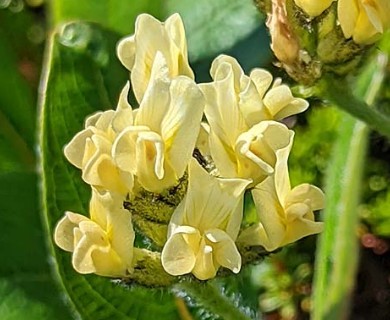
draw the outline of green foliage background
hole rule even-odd
[[[265,22],[251,0],[137,0],[92,1],[56,0],[48,1],[38,8],[27,7],[33,1],[0,1],[0,220],[2,230],[0,237],[0,320],[34,319],[172,319],[185,318],[187,308],[196,319],[247,319],[259,317],[258,294],[269,298],[276,285],[271,281],[262,285],[261,279],[252,278],[257,274],[274,274],[275,270],[266,265],[253,273],[247,268],[239,276],[219,279],[203,284],[181,283],[170,290],[145,288],[134,285],[126,287],[110,280],[92,275],[84,276],[78,274],[71,268],[70,255],[52,245],[53,228],[66,209],[86,214],[90,190],[81,180],[80,173],[65,160],[61,149],[82,126],[86,115],[115,106],[120,91],[128,77],[128,73],[119,63],[115,55],[115,45],[119,39],[134,32],[134,20],[141,12],[147,12],[162,20],[174,12],[180,12],[186,28],[190,60],[199,82],[210,80],[208,70],[214,57],[221,53],[231,54],[238,59],[247,72],[254,67],[273,68]],[[327,186],[328,208],[324,215],[329,222],[320,242],[315,272],[314,320],[343,314],[345,306],[339,307],[340,301],[348,300],[354,283],[358,251],[357,238],[354,231],[359,222],[360,182],[364,164],[350,159],[350,153],[363,160],[369,135],[367,127],[357,143],[354,139],[354,130],[363,124],[332,106],[325,106],[313,99],[311,109],[296,126],[296,139],[290,161],[292,185],[304,182]],[[389,210],[388,165],[382,160],[368,158],[376,164],[368,172],[368,176],[385,176],[385,181],[380,189],[362,184],[364,195],[366,219],[377,235],[390,236]],[[383,74],[384,82],[380,92],[380,112],[389,113],[389,75],[374,60],[358,78],[350,80],[359,101],[365,100],[373,75]],[[275,308],[262,308],[267,311],[289,306],[294,297],[283,304],[272,296]],[[299,253],[294,246],[287,249],[286,258]],[[352,262],[349,266],[343,255],[348,249]],[[339,205],[346,205],[345,214],[339,215]],[[341,266],[319,263],[337,260]],[[337,105],[337,97],[330,95],[328,100]],[[280,255],[267,261],[276,265]],[[313,260],[302,255],[305,265]],[[292,267],[298,266],[300,259],[294,259]],[[348,244],[344,248],[334,243]],[[356,175],[347,174],[356,169]],[[390,49],[382,44],[383,51]],[[323,294],[330,293],[331,300]],[[269,286],[268,293],[262,293]]]

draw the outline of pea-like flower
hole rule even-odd
[[[57,245],[64,250],[72,252],[72,263],[75,270],[80,273],[84,274],[93,273],[104,276],[113,277],[124,277],[130,273],[132,269],[134,234],[130,213],[123,208],[122,197],[117,198],[108,192],[101,194],[97,190],[93,189],[90,205],[90,218],[73,212],[66,212],[64,217],[59,221],[55,229],[54,238]]]
[[[204,107],[204,96],[194,81],[187,77],[181,76],[171,79],[169,73],[169,68],[163,54],[157,52],[151,75],[151,80],[139,108],[135,113],[133,124],[124,129],[115,140],[113,147],[113,155],[115,162],[122,171],[135,175],[140,185],[147,190],[153,192],[160,192],[176,184],[183,175],[190,159],[197,139]]]
[[[132,109],[127,100],[129,85],[127,84],[121,93],[116,110],[110,110],[102,112],[98,112],[88,117],[85,122],[85,129],[78,133],[64,148],[64,153],[69,162],[78,168],[82,170],[82,177],[84,181],[93,186],[99,188],[122,194],[126,194],[132,190],[134,181],[132,174],[128,172],[120,170],[114,162],[111,155],[112,151],[112,145],[119,132],[129,125],[133,123]]]
[[[189,185],[187,194],[172,216],[168,231],[168,239],[163,249],[161,258],[164,269],[171,275],[181,275],[189,273],[193,273],[198,279],[203,280],[214,278],[220,266],[230,269],[235,273],[239,273],[241,266],[241,257],[236,247],[235,242],[241,225],[243,206],[243,193],[250,180],[238,179],[219,179],[208,174],[193,158],[189,167]]]
[[[348,38],[352,37],[355,42],[359,44],[370,44],[378,40],[379,36],[385,32],[390,26],[390,1],[386,0],[338,0],[338,18],[345,37]]]
[[[117,49],[117,55],[122,63],[131,73],[131,78],[132,86],[135,96],[140,103],[143,98],[151,77],[151,72],[155,57],[158,51],[162,54],[167,62],[169,74],[172,78],[180,75],[184,75],[194,79],[194,75],[189,65],[188,60],[187,46],[184,27],[180,15],[174,14],[167,19],[164,23],[147,14],[142,14],[137,17],[135,28],[135,34],[125,38],[119,42]]]
[[[281,120],[289,116],[297,114],[306,110],[309,106],[308,102],[301,98],[297,98],[292,95],[290,88],[286,85],[281,83],[281,79],[277,78],[274,82],[271,73],[264,69],[258,68],[253,69],[248,77],[244,72],[236,59],[226,55],[219,55],[213,62],[210,71],[210,73],[214,82],[201,85],[202,89],[211,97],[213,96],[219,100],[212,103],[211,99],[207,99],[207,111],[212,108],[214,109],[220,109],[219,112],[227,111],[222,103],[229,102],[229,105],[234,104],[234,108],[239,110],[243,117],[246,124],[250,127],[264,120]],[[225,93],[221,89],[229,89],[230,91]],[[206,98],[210,97],[206,94]]]
[[[291,139],[293,133],[285,125],[270,119],[278,120],[306,109],[309,105],[305,100],[293,97],[289,88],[277,81],[271,89],[272,77],[267,71],[260,69],[254,69],[249,77],[245,75],[236,60],[227,56],[220,56],[213,63],[211,72],[214,82],[200,85],[206,99],[205,113],[210,126],[209,145],[211,155],[221,176],[232,178],[236,177],[253,179],[255,185],[272,173],[276,160],[276,151],[287,146]]]
[[[247,245],[258,245],[263,246],[266,250],[271,251],[309,235],[321,232],[323,228],[323,222],[315,222],[313,211],[322,209],[324,206],[324,194],[320,189],[312,185],[306,184],[302,184],[291,189],[288,172],[287,161],[292,143],[292,142],[285,148],[277,151],[277,162],[274,175],[269,176],[252,190],[252,194],[258,215],[259,223],[253,225],[241,233],[239,237],[239,241]]]
[[[324,11],[331,5],[334,0],[295,0],[296,5],[298,6],[305,12],[310,16],[315,17],[319,15]]]

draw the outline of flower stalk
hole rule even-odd
[[[364,169],[369,130],[366,124],[345,113],[343,122],[340,128],[339,137],[334,150],[334,155],[330,164],[326,183],[327,193],[327,206],[324,212],[325,230],[319,239],[314,278],[314,302],[311,315],[314,320],[327,319],[343,319],[347,318],[347,312],[356,276],[358,257],[358,248],[357,227],[359,222],[358,209],[360,197],[360,187]],[[373,105],[381,86],[384,77],[387,64],[387,56],[379,54],[366,71],[358,80],[356,94],[366,101],[367,105]],[[345,102],[346,95],[338,90],[331,92],[332,96],[340,95],[335,98],[337,102]]]

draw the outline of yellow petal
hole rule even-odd
[[[205,243],[203,238],[201,245],[196,257],[196,262],[192,272],[199,280],[205,280],[213,278],[216,274],[219,266],[216,266],[213,256],[213,248]]]
[[[107,190],[123,194],[130,192],[133,186],[133,178],[132,174],[121,173],[118,168],[113,161],[110,155],[104,153],[102,154],[97,153],[84,168],[82,177],[84,181],[92,185],[97,187],[101,187]],[[125,184],[123,178],[127,179]]]
[[[203,232],[206,230],[216,228],[224,230],[233,214],[242,215],[242,207],[237,209],[241,202],[245,189],[251,181],[242,179],[218,179],[209,175],[193,158],[189,166],[189,183],[185,205],[185,218],[182,223],[193,226]],[[241,223],[241,218],[238,222]]]
[[[286,198],[285,201],[285,207],[287,207],[294,203],[301,203],[309,201],[310,206],[312,211],[317,210],[323,209],[325,204],[325,197],[322,191],[318,188],[312,185],[308,184],[302,184],[293,188]]]
[[[109,236],[112,248],[120,259],[124,270],[129,270],[132,264],[135,233],[133,227],[130,213],[127,210],[123,209],[123,204],[122,207],[111,207],[111,209],[108,213],[109,217]]]
[[[70,212],[66,212],[64,217],[58,222],[55,228],[54,235],[54,240],[57,245],[62,249],[66,251],[73,252],[74,248],[74,229],[78,227],[78,224],[82,221],[89,220],[84,216],[78,214]]]
[[[245,75],[237,60],[232,57],[224,55],[219,55],[213,62],[211,68],[210,73],[214,81],[224,81],[224,79],[231,78],[234,84],[234,93],[238,102],[240,112],[244,118],[247,125],[251,126],[260,121],[265,119],[264,109],[262,102],[262,95],[260,96],[256,85],[251,78]],[[219,94],[226,94],[226,89],[221,88]],[[268,72],[267,75],[271,77],[271,83],[272,81],[272,76]],[[265,72],[261,75],[264,76]]]
[[[106,110],[108,111],[104,111],[97,120],[94,126],[99,130],[101,130],[106,133],[111,129],[111,124],[112,120],[115,115],[115,111],[113,110]]]
[[[146,180],[150,177],[157,177],[158,180],[162,180],[164,177],[164,168],[165,146],[164,142],[161,136],[151,131],[145,131],[138,134],[136,148],[137,175],[139,178],[141,184],[144,179]]]
[[[313,17],[315,17],[319,15],[324,11],[331,5],[334,0],[295,0],[296,5],[298,6],[309,15]]]
[[[235,155],[234,147],[237,139],[240,134],[248,129],[243,116],[238,105],[238,98],[236,95],[234,87],[234,74],[231,66],[226,63],[223,64],[229,69],[225,78],[212,83],[199,85],[205,96],[206,100],[205,114],[210,125],[210,149],[211,155],[216,165],[222,176],[227,177],[237,176],[237,161]]]
[[[285,148],[290,142],[293,133],[283,124],[273,121],[263,121],[254,126],[246,132],[240,135],[236,143],[236,152],[239,156],[240,165],[238,175],[245,178],[252,178],[256,184],[258,183],[266,177],[274,172],[274,168],[276,164],[276,152],[281,149]]]
[[[152,66],[158,51],[163,56],[167,62],[170,77],[174,77],[178,75],[185,75],[193,79],[193,73],[187,61],[186,42],[184,35],[184,28],[179,15],[174,15],[168,19],[165,25],[151,16],[146,14],[142,14],[137,17],[136,23],[134,39],[135,49],[129,39],[123,45],[118,47],[118,53],[126,65],[131,71],[131,79],[135,96],[140,103],[150,82]],[[125,58],[123,47],[130,47],[127,51],[129,57]]]
[[[240,133],[247,130],[248,128],[239,108],[238,101],[234,87],[235,83],[233,68],[232,66],[225,63],[224,64],[228,70],[225,77],[212,83],[206,84],[201,84],[200,87],[206,98],[205,114],[210,125],[211,129],[222,142],[224,144],[228,146],[234,146],[236,139]]]
[[[103,111],[99,111],[87,117],[85,121],[85,128],[91,127],[95,127],[98,120],[99,120],[103,113]]]
[[[250,74],[250,78],[255,85],[260,98],[262,99],[269,88],[272,82],[273,77],[271,73],[266,70],[258,68],[256,68],[252,70]]]
[[[296,220],[292,223],[287,224],[287,229],[285,238],[281,244],[281,246],[294,242],[304,237],[322,232],[324,227],[322,222],[315,222],[312,220],[304,219]]]
[[[98,275],[110,277],[125,277],[127,274],[127,266],[119,256],[113,249],[106,250],[106,248],[96,247],[91,251],[91,255],[95,270],[94,272]]]
[[[249,178],[251,177],[257,181],[259,179],[258,175],[264,176],[272,174],[274,171],[273,166],[275,161],[272,149],[263,140],[263,135],[259,130],[259,125],[253,127],[250,131],[245,132],[238,137],[236,144],[236,152],[239,159],[240,165],[236,174],[239,176]],[[256,171],[260,174],[253,175]]]
[[[184,27],[183,22],[179,14],[175,13],[166,20],[164,25],[167,32],[172,40],[172,46],[177,50],[172,49],[171,55],[172,59],[176,64],[176,56],[172,53],[176,53],[178,57],[177,60],[177,71],[171,70],[171,76],[174,77],[177,75],[184,75],[194,80],[194,75],[192,70],[188,62],[187,44],[186,40]]]
[[[205,232],[205,236],[207,240],[211,242],[214,250],[214,256],[219,265],[229,269],[237,274],[241,268],[241,257],[234,242],[230,236],[222,230],[217,229],[213,229]]]
[[[185,77],[179,76],[172,81],[170,88],[170,105],[168,111],[162,121],[161,128],[161,135],[165,145],[166,151],[166,156],[170,163],[177,177],[182,177],[192,155],[198,135],[199,131],[205,103],[203,95],[195,83],[191,80]]]
[[[124,38],[118,43],[117,48],[117,55],[120,61],[128,70],[132,70],[134,65],[136,49],[135,43],[135,39],[134,35]]]
[[[153,65],[153,67],[150,82],[146,91],[137,113],[134,123],[137,126],[146,126],[157,133],[161,134],[161,125],[164,117],[168,111],[170,103],[170,99],[169,88],[171,83],[169,76],[168,68],[164,56],[159,52],[157,52]]]
[[[381,18],[378,5],[375,1],[376,0],[362,0],[362,6],[368,19],[374,28],[376,32],[382,33],[384,32],[384,28],[383,23],[381,20]]]
[[[307,101],[303,99],[299,98],[294,98],[289,87],[285,85],[282,85],[275,87],[268,91],[264,98],[264,103],[269,111],[273,119],[280,120],[291,115],[303,112],[307,109],[309,105]]]
[[[252,190],[252,195],[256,208],[260,223],[259,227],[257,229],[257,233],[254,239],[254,244],[260,244],[268,251],[272,251],[280,246],[285,236],[286,228],[284,221],[284,210],[281,205],[277,196],[273,179],[273,176],[267,178]]]
[[[210,70],[210,74],[214,81],[220,81],[228,77],[232,77],[234,85],[234,89],[236,93],[239,93],[243,88],[241,81],[244,76],[244,72],[236,59],[230,56],[224,55],[220,55],[213,60]]]
[[[83,160],[85,152],[86,144],[86,140],[92,136],[94,131],[90,128],[88,128],[76,134],[76,136],[66,145],[64,149],[64,153],[69,162],[73,164],[75,166],[80,169],[82,169],[83,165]]]
[[[281,204],[285,204],[286,203],[285,199],[290,192],[291,188],[288,169],[288,160],[289,156],[293,143],[294,136],[294,132],[290,130],[290,139],[288,144],[286,147],[278,149],[275,154],[276,154],[275,176],[274,177],[275,189],[278,199]]]
[[[136,166],[137,164],[136,174],[138,178],[138,182],[147,190],[153,192],[160,192],[163,190],[176,184],[178,180],[178,178],[170,165],[165,160],[165,147],[164,142],[159,135],[151,131],[147,132],[141,132],[137,138],[136,149]]]
[[[379,36],[385,32],[385,30],[389,28],[390,24],[390,20],[388,12],[390,11],[390,3],[385,0],[339,0],[338,7],[338,17],[345,37],[348,38],[353,37],[353,39],[356,43],[364,45],[370,44],[378,40]]]
[[[136,145],[139,132],[147,132],[151,130],[145,126],[129,126],[120,133],[115,140],[112,147],[112,156],[114,160],[116,165],[122,170],[131,173],[135,174],[137,165],[135,160],[136,154]]]
[[[130,86],[129,81],[123,89],[122,89],[117,107],[116,111],[111,124],[116,133],[119,133],[129,126],[133,125],[133,111],[129,103],[128,102],[128,94]]]
[[[238,166],[234,146],[229,146],[223,143],[223,141],[212,131],[210,131],[209,136],[209,146],[211,155],[220,175],[223,177],[233,177],[237,176]]]
[[[249,82],[245,91],[242,91],[239,96],[240,100],[239,105],[240,105],[240,109],[244,116],[247,124],[250,127],[264,120],[271,120],[272,116],[264,105],[263,101],[264,95],[267,90],[272,82],[272,75],[268,71],[261,69],[257,68],[252,70],[250,74]]]
[[[80,240],[75,245],[74,251],[72,257],[72,262],[74,269],[78,272],[83,274],[96,272],[95,264],[92,258],[92,252],[97,248],[105,248],[108,252],[109,248],[109,244],[107,241],[104,233],[100,226],[92,221],[88,220],[80,222],[79,226],[82,236]]]
[[[189,273],[193,270],[196,260],[196,252],[198,248],[193,248],[183,235],[186,235],[190,238],[196,238],[192,240],[199,243],[200,237],[198,230],[188,227],[186,229],[180,230],[176,233],[172,234],[168,239],[162,251],[161,260],[163,267],[165,271],[172,275],[181,275]]]
[[[355,27],[356,22],[358,18],[359,12],[359,8],[358,4],[356,0],[338,0],[338,19],[343,32],[345,37],[349,38],[353,35]]]

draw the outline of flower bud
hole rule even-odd
[[[271,40],[271,47],[276,57],[279,61],[278,65],[284,68],[289,75],[298,82],[309,85],[319,79],[323,73],[328,71],[342,75],[354,70],[359,63],[362,57],[389,27],[390,23],[390,2],[386,0],[320,0],[316,1],[304,0],[257,0],[258,7],[267,13],[268,17],[267,26],[270,30]]]

